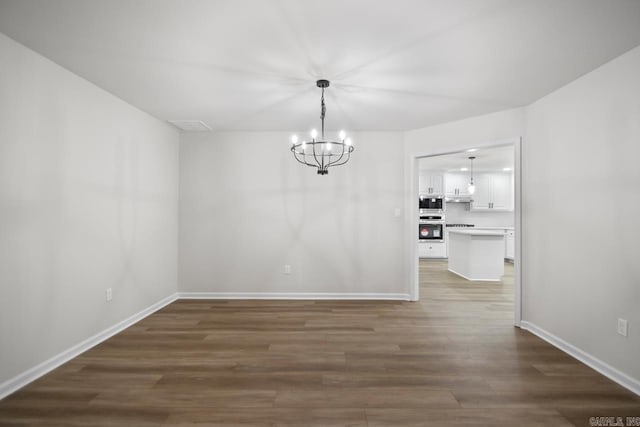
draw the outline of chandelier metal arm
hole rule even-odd
[[[350,159],[350,154],[348,154],[346,159],[343,161],[342,162],[333,164],[332,166],[339,166],[347,163]]]
[[[299,163],[313,167],[315,167],[314,165],[310,165],[302,160],[299,159],[298,156],[299,153],[295,150],[295,147],[292,147],[291,151],[293,152],[294,156],[294,157]]]
[[[313,156],[316,162],[318,168],[321,168],[321,165],[317,157],[316,152],[316,143],[314,139],[313,141],[312,147],[313,151]]]
[[[350,148],[347,152],[347,156],[345,160],[341,162],[337,162],[332,164],[332,166],[339,166],[345,164],[350,160],[350,156],[352,151]]]
[[[298,146],[294,146],[291,150],[294,154],[294,158],[300,163],[307,166],[314,168],[319,168],[320,166],[321,165],[308,163],[304,160],[304,153],[299,152],[294,149]],[[302,161],[298,156],[298,155],[302,155]]]
[[[341,160],[344,156],[345,152],[344,148],[344,144],[342,147],[342,151],[339,158],[332,162],[329,158],[329,163],[327,166],[327,167],[335,165],[338,165]]]

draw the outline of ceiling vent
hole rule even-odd
[[[169,120],[169,122],[181,130],[187,132],[208,132],[212,130],[209,126],[202,121],[196,120]]]

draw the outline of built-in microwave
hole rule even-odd
[[[419,209],[435,210],[439,211],[443,209],[443,198],[439,197],[429,197],[431,196],[419,196]]]

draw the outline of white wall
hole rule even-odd
[[[394,217],[394,209],[402,207],[403,200],[402,135],[394,132],[357,133],[353,135],[355,150],[348,165],[329,169],[329,175],[319,177],[314,169],[297,163],[289,150],[289,132],[232,132],[184,136],[180,150],[180,292],[315,293],[406,294],[408,290],[403,275],[402,217]],[[282,274],[285,263],[292,266],[291,275]]]
[[[526,109],[526,142],[523,149],[523,224],[525,235],[523,249],[523,317],[538,326],[640,381],[640,264],[639,260],[640,224],[638,213],[640,208],[640,46],[534,103]],[[617,317],[629,319],[629,338],[616,335]]]
[[[640,178],[640,48],[636,48],[527,107],[405,132],[405,175],[410,169],[410,158],[415,155],[445,152],[524,134],[522,148],[522,217],[522,283],[522,319],[540,328],[620,371],[632,379],[627,384],[640,381],[640,309],[640,264],[638,260],[640,193],[637,188]],[[616,335],[617,317],[629,319],[629,338]],[[594,203],[608,208],[592,209]]]
[[[475,117],[467,119],[409,131],[405,132],[405,151],[407,159],[413,155],[421,154],[423,155],[449,152],[458,148],[472,147],[485,143],[492,143],[496,141],[522,136],[524,128],[524,112],[522,108],[518,108]]]
[[[143,309],[177,291],[177,236],[178,134],[175,130],[0,34],[0,219],[0,384]],[[113,287],[114,300],[105,303],[105,290]]]

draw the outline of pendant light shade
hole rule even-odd
[[[471,183],[470,183],[468,187],[468,190],[469,194],[473,195],[475,192],[475,184]]]

